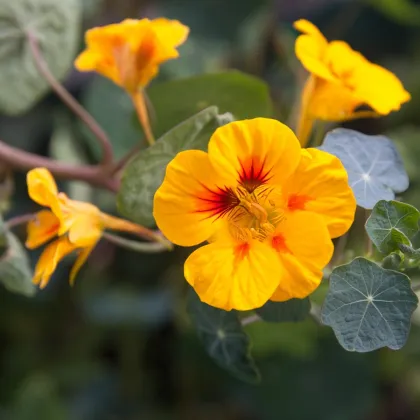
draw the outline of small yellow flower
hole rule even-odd
[[[345,169],[336,157],[317,149],[301,149],[299,142],[291,130],[280,122],[270,119],[258,118],[230,123],[216,130],[210,140],[207,153],[195,150],[180,152],[168,165],[165,178],[154,197],[154,215],[158,226],[169,240],[181,246],[193,246],[206,241],[210,242],[191,254],[185,263],[184,272],[186,279],[198,294],[202,301],[222,309],[248,310],[260,307],[269,300],[280,301],[308,296],[319,284],[322,278],[322,270],[332,257],[333,247],[331,239],[345,233],[353,222],[356,205],[354,196],[349,186]]]
[[[58,192],[56,184],[50,172],[44,168],[37,168],[28,172],[27,177],[28,192],[31,199],[41,205],[49,208],[50,210],[45,209],[38,212],[33,220],[28,223],[27,230],[28,234],[26,245],[29,249],[37,248],[54,238],[58,237],[45,248],[36,266],[33,282],[43,288],[47,285],[59,262],[67,255],[74,251],[80,253],[70,273],[70,284],[74,283],[75,276],[101,237],[104,230],[109,229],[130,232],[154,240],[159,239],[154,233],[145,228],[125,220],[114,217],[103,213],[94,205],[69,199],[64,193]]]
[[[372,115],[372,112],[356,111],[361,106],[369,106],[376,114],[386,115],[393,111],[399,110],[402,104],[410,100],[410,95],[404,88],[401,82],[393,73],[378,65],[372,63],[359,53],[355,51],[344,41],[336,41],[328,42],[318,28],[309,21],[302,19],[294,23],[295,28],[304,33],[296,39],[295,49],[296,55],[310,75],[304,87],[302,98],[302,109],[298,136],[302,144],[306,144],[314,119],[330,121],[343,121]]]
[[[160,65],[168,60],[176,58],[180,55],[176,48],[186,40],[190,29],[177,21],[160,18],[155,20],[143,19],[139,20],[127,19],[119,23],[91,29],[86,32],[86,40],[87,48],[78,57],[75,62],[76,68],[81,71],[95,71],[110,79],[133,95],[139,89],[143,88],[157,75]]]

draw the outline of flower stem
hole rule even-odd
[[[251,315],[242,319],[241,320],[241,324],[242,326],[246,326],[248,325],[262,320],[260,316],[256,314],[252,314],[254,315]]]
[[[6,221],[5,222],[5,226],[9,229],[11,229],[22,224],[26,224],[27,223],[35,218],[35,214],[33,213],[29,213],[31,214],[26,214],[13,217]]]
[[[296,135],[301,144],[302,147],[306,147],[310,140],[311,135],[315,121],[313,117],[309,115],[309,103],[315,87],[316,80],[314,76],[309,76],[304,85],[302,90],[301,97],[300,105],[298,115],[298,123],[297,128]]]
[[[140,149],[140,145],[136,145],[133,149],[131,149],[128,153],[115,163],[115,164],[112,169],[112,173],[115,174],[121,170],[128,162]]]
[[[138,252],[147,253],[157,253],[164,252],[169,250],[171,245],[170,243],[166,244],[162,242],[157,242],[145,243],[132,240],[124,238],[123,237],[106,232],[104,232],[102,236],[110,242],[122,247]]]
[[[326,122],[324,121],[318,120],[316,127],[315,134],[315,136],[312,143],[311,144],[312,147],[317,147],[321,146],[325,137],[326,127]]]
[[[77,166],[60,162],[15,148],[5,143],[0,140],[0,161],[14,169],[26,171],[38,167],[44,167],[56,176],[66,179],[85,181],[92,185],[104,188],[114,192],[118,192],[119,184],[117,180],[108,176],[104,175],[102,166]]]
[[[138,117],[144,131],[147,140],[150,145],[155,144],[155,139],[151,127],[147,108],[145,98],[144,92],[139,91],[133,94],[132,93],[132,98]]]
[[[365,255],[368,259],[369,258],[372,256],[373,252],[373,244],[366,230],[365,233]],[[370,215],[371,211],[366,209],[365,210],[365,224],[368,219]]]
[[[113,159],[113,152],[112,147],[107,135],[94,119],[73,97],[54,76],[49,69],[40,49],[36,37],[32,32],[28,31],[27,36],[31,52],[33,56],[36,65],[39,71],[54,91],[71,110],[78,116],[97,138],[101,145],[103,154],[102,158],[101,165],[106,166],[112,163]]]

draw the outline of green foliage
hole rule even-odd
[[[236,120],[258,117],[272,117],[272,105],[267,84],[257,78],[237,71],[228,71],[223,73],[207,74],[188,78],[153,84],[148,91],[149,96],[156,118],[153,128],[155,135],[159,137],[175,126],[201,110],[211,106],[217,106],[220,113],[231,112]]]
[[[49,89],[49,85],[39,73],[32,55],[27,36],[28,30],[36,38],[43,56],[52,74],[58,79],[62,79],[70,68],[75,54],[78,42],[81,7],[79,0],[16,0],[12,1],[0,0],[0,38],[1,42],[0,53],[0,72],[2,76],[0,84],[0,110],[4,113],[13,115],[25,112],[37,102]]]
[[[397,1],[391,0],[370,0],[370,4],[379,10],[383,13],[388,17],[400,23],[410,25],[420,25],[420,7],[417,3],[416,5],[414,0],[401,0]]]
[[[13,415],[13,419],[24,420],[42,419],[45,420],[66,420],[68,417],[64,405],[60,400],[57,390],[57,386],[50,377],[42,374],[34,375],[27,379],[23,386],[19,391],[14,404]]]
[[[218,309],[201,302],[196,293],[191,290],[188,297],[188,312],[200,339],[209,355],[222,367],[226,369],[236,376],[248,382],[258,382],[260,378],[259,372],[253,360],[250,355],[250,341],[243,329],[235,311],[228,312],[223,310]]]
[[[118,206],[121,213],[140,224],[150,226],[154,225],[153,210],[153,198],[156,191],[162,182],[164,177],[166,166],[175,156],[179,152],[190,149],[207,150],[207,144],[214,130],[232,119],[230,114],[219,115],[217,107],[209,107],[183,122],[168,132],[149,148],[141,151],[129,162],[124,171],[120,190],[118,196]]]
[[[141,128],[136,116],[132,102],[129,96],[123,89],[104,77],[98,76],[93,81],[85,93],[82,101],[83,105],[104,130],[107,134],[113,148],[114,153],[117,158],[121,158],[132,149],[134,145],[138,145],[143,148],[148,144],[142,133]],[[94,134],[81,122],[78,123],[89,148],[98,161],[101,157],[102,150]]]
[[[420,212],[414,207],[404,203],[395,201],[388,201],[381,200],[375,206],[371,214],[366,223],[366,230],[370,238],[377,248],[384,254],[388,254],[394,251],[398,251],[400,244],[411,246],[411,239],[419,229]]]
[[[352,130],[339,128],[328,133],[321,148],[326,151],[338,157],[342,162],[348,173],[349,183],[352,188],[359,206],[371,210],[379,200],[391,200],[395,198],[395,194],[405,191],[408,187],[409,181],[400,156],[392,141],[384,136],[370,136]]]
[[[418,298],[411,288],[409,278],[404,274],[391,270],[384,269],[372,262],[363,258],[357,258],[350,263],[334,269],[330,278],[330,290],[326,298],[322,311],[322,322],[332,327],[339,342],[345,349],[350,351],[365,352],[372,351],[386,346],[394,350],[399,349],[405,344],[410,328],[411,315],[418,305]]]
[[[153,132],[157,139],[180,123],[188,119],[193,115],[211,106],[217,106],[220,113],[231,112],[236,119],[272,116],[272,105],[267,85],[262,81],[256,78],[237,71],[228,71],[223,73],[208,74],[165,82],[152,84],[147,93],[150,110],[150,115]],[[125,91],[108,80],[98,77],[92,84],[84,98],[84,105],[91,114],[105,130],[109,137],[117,157],[121,157],[131,150],[136,144],[142,147],[146,145],[130,98]],[[95,157],[99,159],[101,151],[93,134],[83,126],[82,131]]]
[[[276,302],[268,301],[265,305],[260,308],[256,309],[256,311],[263,320],[269,322],[294,322],[303,321],[309,315],[310,307],[310,302],[308,298],[304,299],[293,299],[283,302]]]
[[[34,295],[36,291],[35,287],[32,283],[32,272],[26,251],[16,236],[7,230],[2,219],[0,219],[0,282],[5,288],[11,292],[24,295],[29,297]]]

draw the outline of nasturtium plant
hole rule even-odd
[[[411,239],[419,230],[420,212],[414,207],[402,202],[394,201],[387,201],[381,200],[374,207],[371,214],[366,223],[366,230],[370,238],[377,248],[384,254],[388,254],[394,251],[400,251],[400,244],[411,246]]]
[[[40,67],[47,68],[46,72],[50,73],[52,78],[63,79],[70,69],[80,36],[81,0],[25,0],[13,1],[1,0],[0,5],[0,72],[2,76],[0,82],[0,110],[4,113],[12,115],[20,114],[28,110],[44,95],[50,90],[49,82],[40,76]]]
[[[194,291],[190,290],[188,297],[188,312],[197,331],[199,337],[210,356],[221,366],[227,369],[237,376],[249,382],[258,382],[260,379],[260,374],[250,354],[250,340],[242,328],[238,315],[235,311],[226,311],[218,309],[201,302],[199,298]]]
[[[2,219],[0,219],[0,284],[8,290],[14,293],[20,294],[29,297],[34,296],[36,292],[36,288],[32,281],[32,270],[30,264],[29,258],[25,249],[18,238],[11,232],[7,228]]]
[[[118,197],[118,205],[122,214],[139,223],[149,226],[154,226],[153,209],[153,198],[157,189],[163,180],[167,164],[181,151],[191,149],[205,150],[209,139],[214,130],[220,126],[233,120],[233,116],[229,114],[219,114],[218,108],[214,106],[205,109],[176,126],[161,137],[157,142],[147,149],[139,152],[133,157],[124,169],[121,186]]]
[[[340,266],[333,270],[330,279],[330,290],[326,298],[322,312],[322,322],[332,327],[340,344],[347,350],[352,351],[365,352],[387,347],[396,350],[401,348],[407,340],[410,328],[410,318],[418,303],[418,298],[411,288],[409,279],[405,274],[390,270],[384,269],[375,263],[363,258],[357,258],[349,264]]]
[[[396,194],[404,191],[408,188],[409,182],[402,160],[393,142],[385,136],[371,136],[347,129],[336,129],[328,133],[321,148],[339,158],[347,170],[349,178],[349,183],[355,194],[358,206],[371,210],[379,200],[393,200]]]
[[[112,287],[83,299],[83,315],[93,324],[123,330],[121,351],[136,355],[137,334],[164,324],[195,329],[204,349],[217,364],[238,378],[254,384],[261,380],[257,361],[253,360],[250,334],[258,330],[282,333],[283,323],[305,335],[306,328],[331,327],[341,347],[351,352],[369,352],[385,347],[395,350],[402,348],[409,337],[411,318],[418,305],[417,280],[420,263],[420,211],[402,200],[410,182],[402,160],[391,138],[336,127],[323,138],[320,121],[339,123],[359,118],[384,116],[400,109],[412,97],[396,74],[371,62],[342,41],[329,41],[313,23],[300,18],[293,26],[300,32],[295,43],[296,56],[309,73],[302,94],[290,108],[272,99],[267,81],[233,69],[174,79],[160,67],[182,55],[191,30],[184,22],[163,17],[131,19],[87,30],[84,49],[75,59],[81,0],[0,0],[0,110],[7,114],[23,114],[51,88],[84,125],[86,155],[72,161],[63,152],[60,159],[41,156],[0,141],[1,178],[16,170],[25,171],[28,197],[44,209],[10,218],[0,225],[0,284],[9,291],[30,297],[39,289],[49,288],[58,265],[71,255],[76,256],[67,275],[72,286],[90,258],[88,279],[95,276],[99,265],[118,262],[122,254],[99,244],[102,239],[132,252],[146,253],[146,265],[157,265],[153,275],[142,276],[129,264],[123,264],[127,274],[156,287],[152,292],[119,285],[125,275],[114,277]],[[60,82],[70,69],[73,58],[76,70],[97,73],[88,90],[81,94],[84,109]],[[101,195],[93,194],[90,187],[103,189],[125,219],[102,210]],[[82,200],[73,196],[79,185],[68,191],[58,178],[90,184]],[[45,246],[33,269],[22,243],[30,250]],[[182,269],[182,275],[166,282],[160,281],[171,268]],[[173,322],[172,318],[185,313],[176,306],[185,306],[191,323]],[[26,238],[17,237],[10,229],[25,224]],[[114,275],[114,270],[105,269],[100,276]],[[279,120],[296,121],[291,128]],[[12,190],[4,200],[13,202]]]

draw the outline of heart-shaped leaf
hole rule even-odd
[[[411,238],[418,232],[419,228],[420,213],[416,208],[405,203],[394,201],[387,201],[381,200],[375,206],[371,214],[366,223],[366,230],[371,240],[382,253],[388,254],[399,249],[399,244],[411,246]]]
[[[154,225],[153,210],[153,196],[163,180],[167,164],[181,151],[191,149],[207,150],[207,145],[211,135],[218,127],[232,120],[232,116],[228,114],[219,115],[217,107],[209,107],[180,124],[168,132],[149,148],[141,151],[129,162],[123,173],[122,182],[117,201],[120,212],[129,218],[141,224],[150,226]]]
[[[30,32],[37,41],[40,51],[52,74],[58,79],[62,79],[71,67],[78,44],[80,25],[81,5],[79,0],[0,0],[0,72],[2,76],[0,80],[0,111],[11,115],[23,113],[36,103],[49,89],[49,85],[40,74],[35,64],[29,43],[27,33]]]
[[[395,198],[395,193],[403,192],[408,188],[409,182],[402,160],[396,148],[391,140],[384,136],[370,136],[352,130],[339,128],[332,131],[327,135],[321,149],[338,157],[342,162],[348,173],[349,183],[352,188],[359,206],[371,210],[379,200],[391,200]]]
[[[322,322],[332,327],[339,342],[345,349],[350,351],[365,352],[372,351],[386,346],[394,350],[399,349],[405,344],[410,328],[411,316],[418,303],[418,298],[411,288],[409,278],[404,274],[396,271],[384,269],[372,262],[360,257],[347,264],[334,269],[330,278],[330,289],[323,306],[322,313]]]
[[[243,330],[236,311],[226,311],[218,309],[201,302],[199,298],[195,292],[191,290],[188,297],[188,312],[197,331],[199,337],[209,355],[222,367],[226,369],[236,376],[246,381],[254,383],[260,381],[260,374],[253,360],[250,355],[250,342],[249,338]]]
[[[311,305],[309,299],[305,298],[306,299],[293,299],[283,302],[278,302],[268,301],[265,305],[255,310],[264,321],[271,322],[296,322],[305,320],[309,313]]]

